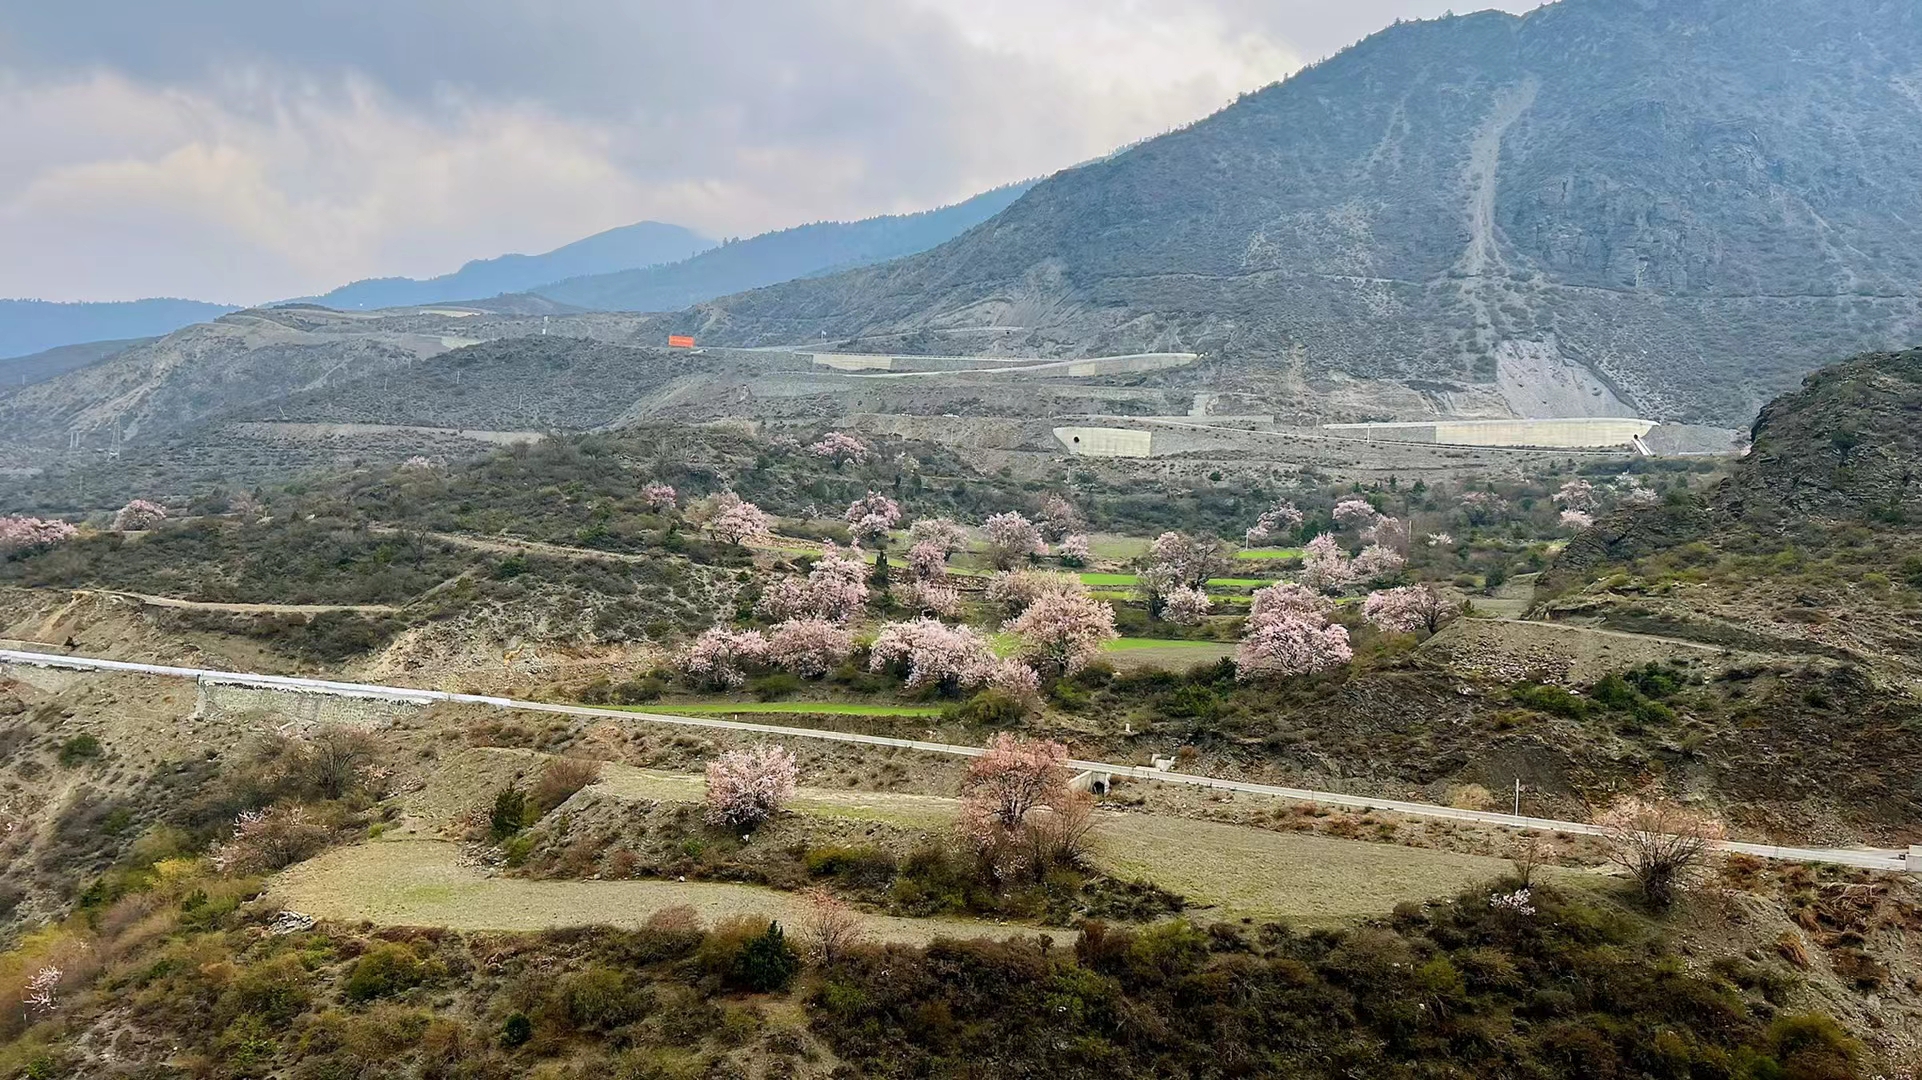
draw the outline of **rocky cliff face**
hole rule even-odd
[[[1922,348],[1901,353],[1869,355],[1815,372],[1799,390],[1765,406],[1753,427],[1753,450],[1717,499],[1724,511],[1752,523],[1799,526],[1824,520],[1872,521],[1922,530]]]
[[[1305,362],[1307,370],[1410,382],[1446,395],[1452,386],[1514,384],[1517,412],[1542,376],[1512,367],[1525,360],[1602,384],[1626,406],[1655,417],[1739,424],[1824,358],[1922,340],[1922,186],[1911,181],[1922,132],[1922,8],[1894,0],[1565,0],[1520,18],[1494,12],[1397,26],[1186,129],[1044,182],[999,216],[938,249],[884,266],[742,294],[680,315],[676,324],[712,340],[748,343],[851,338],[892,347],[914,332],[1000,330],[1000,346],[1063,354],[1174,348],[1206,351],[1251,367]]]

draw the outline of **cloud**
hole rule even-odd
[[[360,276],[441,273],[470,258],[549,247],[641,218],[675,221],[717,235],[742,235],[804,221],[919,209],[1072,164],[1194,119],[1397,17],[1438,14],[1441,0],[1271,0],[732,0],[696,5],[660,0],[281,0],[277,3],[0,0],[0,215],[0,249],[31,254],[0,261],[0,295],[115,299],[161,293],[248,302],[321,290]]]

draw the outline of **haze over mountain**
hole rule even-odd
[[[670,311],[713,298],[794,279],[875,264],[925,250],[957,236],[1004,209],[1033,185],[1028,181],[993,189],[957,204],[918,213],[881,216],[853,222],[818,222],[763,234],[708,250],[678,263],[574,278],[537,287],[534,292],[564,303],[601,310]]]
[[[485,298],[524,291],[558,280],[678,262],[713,247],[715,241],[677,225],[647,221],[608,230],[538,255],[512,254],[467,262],[459,271],[424,280],[399,277],[361,280],[305,300],[338,309],[365,310],[442,301]]]
[[[1190,348],[1254,370],[1399,380],[1442,399],[1463,388],[1499,386],[1519,410],[1556,380],[1599,385],[1619,406],[1660,418],[1740,423],[1824,358],[1922,339],[1922,186],[1912,182],[1922,136],[1922,8],[1885,0],[1565,0],[1520,17],[1494,12],[1398,25],[1194,125],[1042,182],[991,222],[921,256],[732,297],[676,316],[671,327],[719,344],[831,339],[862,348],[898,348],[914,332],[1014,327],[1020,347],[1047,355]]]
[[[123,302],[63,303],[26,299],[0,299],[0,358],[20,357],[71,344],[157,336],[237,310],[232,306],[169,298],[158,298]]]

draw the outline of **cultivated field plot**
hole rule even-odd
[[[1277,833],[1254,828],[1145,814],[1125,814],[1103,822],[1094,835],[1094,858],[1098,866],[1120,878],[1141,878],[1183,895],[1212,919],[1283,920],[1295,925],[1324,926],[1387,912],[1400,902],[1452,896],[1465,888],[1490,881],[1513,870],[1507,861],[1489,857],[1313,836]]]
[[[599,881],[541,881],[495,876],[461,862],[459,845],[445,841],[409,840],[370,843],[336,849],[281,873],[267,889],[270,900],[321,919],[395,926],[440,927],[463,931],[521,932],[583,926],[641,927],[651,915],[669,907],[690,906],[708,923],[737,916],[777,919],[789,927],[804,927],[806,915],[799,895],[765,888],[724,883],[647,880]],[[862,925],[875,940],[922,945],[936,938],[998,938],[1046,931],[967,919],[866,916]],[[1058,940],[1070,940],[1071,932],[1053,931]]]
[[[1122,638],[1104,644],[1103,658],[1119,669],[1162,668],[1179,672],[1197,665],[1212,663],[1220,659],[1234,656],[1236,643],[1142,638]]]
[[[1328,925],[1389,912],[1397,903],[1446,897],[1511,871],[1510,863],[1498,858],[1300,834],[1137,812],[1104,812],[1092,836],[1091,855],[1096,868],[1121,879],[1142,879],[1185,896],[1208,919],[1282,920],[1301,925]],[[787,805],[792,812],[938,832],[951,828],[958,814],[959,800],[943,796],[803,787]],[[693,803],[704,797],[702,776],[607,764],[590,792],[622,799]],[[406,910],[427,918],[429,901],[453,904],[447,919],[473,918],[472,910],[493,902],[490,882],[498,882],[504,899],[521,885],[600,887],[600,882],[536,882],[488,878],[473,870],[458,891],[442,895],[433,879],[407,885]],[[600,892],[554,893],[579,906],[563,910],[544,892],[527,896],[549,906],[544,917],[572,920],[544,925],[581,925],[603,921]],[[476,751],[449,776],[471,779],[490,767],[511,768],[539,757],[523,750]],[[633,898],[668,906],[675,888],[715,888],[707,883],[621,882],[659,886],[664,892],[635,893]],[[355,904],[372,911],[378,900],[354,887]],[[746,891],[729,902],[743,902],[765,890],[728,886]],[[416,798],[438,804],[432,781]],[[384,867],[383,856],[368,855],[369,866]],[[714,893],[716,905],[734,894]]]

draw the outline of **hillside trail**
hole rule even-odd
[[[198,601],[113,589],[73,589],[72,593],[133,600],[143,605],[163,608],[249,614],[260,613],[300,614],[347,613],[372,614],[398,614],[402,609],[398,606],[377,604],[295,604],[218,602]]]

